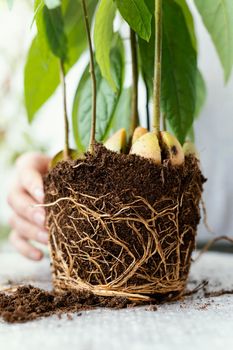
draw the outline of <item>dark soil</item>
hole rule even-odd
[[[67,313],[68,320],[73,317],[68,313],[77,314],[77,316],[81,316],[81,311],[93,309],[97,307],[105,307],[117,309],[121,309],[130,306],[131,302],[124,298],[112,298],[96,297],[93,293],[83,292],[76,293],[71,291],[60,294],[53,292],[49,292],[29,285],[20,287],[14,292],[9,294],[5,293],[0,293],[0,316],[5,321],[9,323],[22,323],[44,317],[46,317],[57,314],[60,319],[62,313]]]
[[[147,295],[166,295],[170,297],[170,292],[181,293],[185,287],[191,261],[191,254],[195,246],[196,229],[200,219],[199,201],[201,197],[203,184],[205,180],[201,173],[197,160],[191,156],[186,158],[183,166],[172,166],[169,161],[165,161],[159,166],[148,160],[134,155],[117,154],[106,150],[103,146],[97,145],[95,156],[87,154],[86,159],[59,163],[52,171],[47,174],[44,180],[47,208],[47,224],[50,231],[50,240],[54,282],[55,287],[59,290],[68,290],[76,285],[78,279],[94,288],[100,286],[114,291],[146,294]],[[134,268],[139,261],[138,267]]]
[[[233,295],[233,288],[232,290],[228,290],[220,289],[222,290],[214,291],[209,291],[205,290],[204,295],[205,298],[216,297],[222,296],[225,295]]]

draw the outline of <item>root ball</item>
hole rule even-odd
[[[204,179],[200,171],[197,160],[192,156],[186,157],[184,164],[180,166],[172,166],[168,161],[159,166],[146,159],[133,155],[115,154],[98,144],[94,155],[87,154],[87,159],[60,163],[46,175],[44,182],[46,197],[47,224],[50,234],[50,246],[52,262],[54,287],[59,291],[74,290],[88,290],[99,296],[118,296],[136,300],[148,300],[152,298],[170,299],[179,297],[185,288],[190,266],[192,252],[195,246],[196,229],[200,219],[199,203],[201,198]]]

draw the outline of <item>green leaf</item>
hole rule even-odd
[[[196,99],[195,114],[195,118],[199,118],[198,117],[204,105],[207,95],[207,91],[204,79],[200,71],[198,69],[197,73],[196,82]]]
[[[25,102],[29,121],[31,122],[34,118],[36,113],[41,107],[52,95],[58,86],[60,82],[59,63],[59,59],[53,55],[46,39],[45,28],[43,18],[43,4],[40,0],[36,0],[35,4],[36,18],[38,33],[36,39],[34,39],[28,54],[27,61],[25,66],[24,83],[24,88]],[[70,69],[84,51],[87,45],[84,23],[82,17],[82,10],[81,5],[78,1],[64,0],[62,2],[62,10],[64,21],[64,28],[67,40],[67,53],[65,63],[66,73]],[[91,0],[88,0],[87,3],[89,16],[92,18],[97,4]]]
[[[60,6],[61,4],[61,0],[44,0],[45,5],[50,9],[53,9]]]
[[[144,0],[116,0],[116,3],[119,10],[122,16],[134,31],[143,39],[148,41],[150,39],[151,33],[151,22],[152,16]]]
[[[128,136],[130,132],[131,122],[131,114],[132,88],[130,87],[122,90],[117,106],[115,112],[110,131],[115,132],[122,128],[125,128]]]
[[[196,6],[202,17],[204,23],[212,39],[220,59],[222,66],[224,70],[225,81],[227,82],[230,76],[232,70],[233,60],[233,0],[195,0]]]
[[[116,10],[116,6],[114,2],[107,0],[101,0],[99,7],[96,14],[94,37],[96,53],[96,59],[99,66],[102,74],[114,91],[116,91],[116,85],[112,76],[111,70],[110,55],[111,48],[114,35],[113,30],[113,21],[115,16]]]
[[[192,142],[193,143],[195,143],[195,134],[194,127],[192,126],[189,131],[187,135],[186,140],[188,140]]]
[[[107,82],[102,76],[99,68],[97,64],[95,66],[97,85],[97,120],[96,137],[97,141],[101,141],[105,139],[109,132],[119,98],[123,82],[124,72],[124,56],[122,46],[124,45],[120,44],[113,47],[111,53],[112,73],[117,85],[118,92],[114,93],[112,89]],[[89,64],[87,68],[86,68],[78,86],[74,100],[72,116],[74,137],[79,150],[86,150],[89,143],[92,112],[92,99],[91,78],[89,72]]]
[[[66,72],[68,72],[70,68],[74,65],[82,53],[83,53],[87,46],[86,33],[85,26],[83,18],[83,13],[80,1],[66,0],[62,0],[62,9],[65,25],[65,32],[67,40],[68,51],[65,63]],[[96,6],[96,2],[92,0],[87,0],[87,9],[89,17],[91,22],[95,12]]]
[[[31,122],[36,112],[53,93],[59,83],[59,61],[50,51],[46,49],[42,50],[41,45],[41,41],[36,37],[33,41],[30,49],[25,67],[24,82],[25,102],[28,116],[28,120]]]
[[[153,86],[154,64],[154,48],[155,44],[154,17],[152,19],[152,30],[150,40],[147,42],[139,37],[138,39],[139,49],[141,61],[141,71],[144,79],[149,88],[150,96],[153,92]],[[186,0],[175,0],[178,5],[182,8],[183,14],[185,18],[186,24],[194,47],[197,51],[197,42],[194,25],[194,21],[191,13],[186,3]],[[155,8],[155,4],[154,0],[148,0],[147,5],[151,13],[154,14]]]
[[[45,30],[50,48],[54,55],[58,57],[63,61],[66,59],[67,53],[67,39],[65,34],[63,17],[61,9],[61,7],[57,7],[53,9],[49,10],[47,6],[44,6],[43,11],[43,16],[45,28]]]
[[[194,118],[196,95],[197,58],[195,49],[194,49],[186,22],[181,8],[172,0],[165,0],[163,8],[163,39],[162,84],[162,108],[176,136],[182,144],[183,143],[188,132],[193,123]]]
[[[195,31],[194,20],[189,8],[186,2],[186,0],[175,0],[178,5],[182,8],[183,14],[184,15],[188,30],[192,41],[193,46],[197,51],[197,40]]]
[[[149,90],[150,96],[152,96],[153,92],[153,88],[154,68],[154,64],[155,44],[155,31],[153,29],[151,34],[151,36],[149,42],[147,42],[139,37],[138,36],[138,41],[140,57],[140,66],[143,78]],[[154,19],[152,19],[152,29],[153,27],[154,28]]]

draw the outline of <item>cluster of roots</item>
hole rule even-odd
[[[95,155],[88,154],[85,160],[62,162],[47,174],[44,180],[46,199],[47,225],[50,233],[50,244],[53,273],[53,283],[57,291],[78,290],[87,290],[99,296],[118,296],[136,300],[147,300],[158,297],[165,299],[180,296],[185,288],[190,266],[192,252],[195,246],[196,229],[200,219],[199,203],[202,195],[202,186],[205,180],[201,174],[197,160],[191,156],[186,158],[183,166],[175,167],[167,161],[160,165],[156,165],[148,160],[132,155],[117,154],[106,150],[102,145],[97,145]]]

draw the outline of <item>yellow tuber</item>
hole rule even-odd
[[[49,167],[49,169],[53,169],[58,163],[65,160],[64,157],[64,150],[60,151],[54,156],[50,162]],[[71,160],[82,159],[86,158],[85,157],[83,153],[79,152],[78,151],[73,149],[69,149],[69,156]]]
[[[159,144],[158,138],[155,132],[147,132],[147,133],[141,136],[132,146],[130,152],[130,154],[134,154],[142,157],[151,159],[152,160],[157,164],[161,164],[161,152]]]
[[[195,156],[199,161],[200,159],[200,157],[196,147],[191,141],[186,141],[183,146],[184,155],[187,156],[191,155]]]
[[[166,155],[166,157],[170,160],[172,165],[180,165],[184,163],[184,152],[182,147],[178,140],[173,135],[166,131],[162,131],[161,133],[160,131],[161,143],[162,149],[165,151]]]
[[[122,128],[111,136],[104,144],[105,147],[109,150],[115,152],[120,153],[125,149],[126,145],[126,137],[127,139],[126,130],[123,128]]]
[[[142,127],[138,126],[140,127],[137,127],[134,131],[132,138],[132,144],[133,144],[142,136],[147,133],[148,133],[148,130],[146,128]]]

